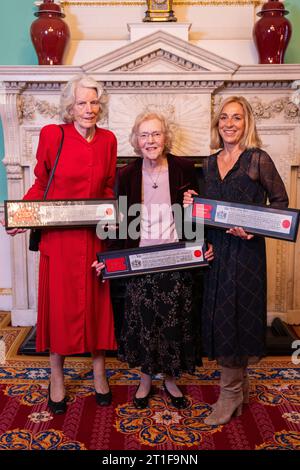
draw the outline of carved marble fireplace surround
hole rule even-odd
[[[108,95],[108,111],[101,125],[112,130],[118,138],[118,156],[133,155],[128,140],[128,135],[136,114],[147,108],[163,111],[168,116],[175,132],[173,154],[201,156],[209,154],[211,112],[221,99],[230,95],[243,95],[252,103],[265,149],[270,153],[288,189],[291,207],[300,207],[300,111],[292,101],[292,83],[300,77],[300,65],[258,65],[242,66],[223,58],[164,31],[157,31],[81,66],[53,66],[1,67],[0,103],[5,145],[4,163],[6,167],[9,199],[20,199],[32,182],[36,148],[41,127],[47,124],[59,122],[58,105],[61,85],[78,72],[86,72],[104,85]],[[296,244],[268,239],[268,319],[279,316],[291,323],[300,323],[300,256],[299,239]],[[38,265],[37,254],[28,251],[28,234],[14,237],[11,242],[13,303],[12,314],[12,325],[34,325],[36,320]]]

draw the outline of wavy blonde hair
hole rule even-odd
[[[60,100],[60,111],[61,117],[65,123],[70,123],[74,121],[72,113],[72,109],[75,103],[76,98],[75,97],[76,90],[78,87],[94,89],[100,102],[99,111],[97,117],[97,123],[101,118],[104,113],[104,109],[106,105],[106,98],[103,93],[105,93],[101,85],[91,77],[85,74],[81,74],[75,76],[69,80],[62,90]]]
[[[245,127],[244,133],[240,142],[241,147],[246,149],[256,147],[261,147],[262,143],[257,131],[253,111],[250,104],[244,97],[240,96],[231,96],[222,101],[212,120],[211,129],[211,143],[210,147],[216,150],[224,147],[224,144],[219,132],[219,120],[225,106],[230,103],[237,103],[241,105],[244,111]]]
[[[163,131],[165,135],[165,152],[169,152],[171,148],[173,135],[170,128],[169,124],[165,116],[161,113],[153,112],[145,111],[147,112],[140,113],[136,118],[129,137],[129,141],[133,148],[135,153],[141,156],[141,152],[140,148],[138,144],[138,133],[140,125],[144,122],[148,120],[157,119],[161,122]]]

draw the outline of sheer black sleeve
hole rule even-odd
[[[283,182],[279,174],[273,161],[266,151],[256,149],[253,153],[249,170],[249,176],[254,179],[258,179],[263,187],[271,207],[280,208],[284,208],[288,207],[289,201],[287,193]]]

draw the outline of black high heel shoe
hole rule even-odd
[[[167,387],[165,382],[163,382],[163,386],[166,393],[170,399],[173,406],[178,409],[183,409],[187,407],[188,406],[188,402],[185,396],[177,397],[171,394]]]
[[[50,390],[50,384],[49,382],[48,389],[48,406],[52,413],[59,415],[59,414],[63,414],[65,413],[67,408],[67,403],[66,405],[67,400],[66,396],[61,400],[62,401],[56,402],[51,399]]]
[[[149,399],[151,395],[152,391],[152,388],[150,388],[150,390],[146,396],[140,398],[136,397],[136,394],[138,390],[140,385],[138,385],[135,394],[133,398],[133,402],[134,406],[138,409],[144,409],[148,407],[149,403]]]
[[[99,406],[108,406],[111,404],[112,400],[112,393],[110,389],[109,390],[108,392],[103,394],[98,392],[95,389],[95,395],[96,401]]]

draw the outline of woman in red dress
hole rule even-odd
[[[108,283],[99,283],[92,269],[92,263],[95,258],[95,253],[104,250],[104,242],[97,238],[94,228],[62,228],[58,229],[43,230],[40,245],[40,260],[36,351],[50,350],[51,379],[49,386],[49,407],[56,414],[65,412],[66,406],[63,366],[65,356],[87,352],[92,353],[96,399],[99,405],[109,405],[112,398],[105,372],[105,350],[116,349],[113,316]],[[90,199],[113,198],[117,148],[116,137],[108,130],[95,126],[101,115],[101,95],[103,91],[97,82],[85,75],[72,79],[63,89],[61,97],[61,112],[63,120],[64,140],[57,167],[47,195],[47,199]],[[62,135],[60,127],[56,125],[48,125],[41,130],[37,153],[37,163],[35,169],[36,180],[23,198],[29,200],[42,200],[56,156]]]

